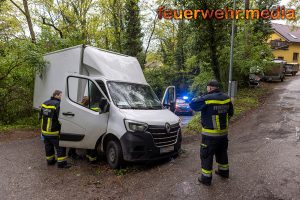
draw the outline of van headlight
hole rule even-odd
[[[148,128],[148,124],[140,122],[129,120],[125,120],[125,122],[124,120],[127,131],[132,132],[146,132],[144,131]]]

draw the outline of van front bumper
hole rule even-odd
[[[182,136],[181,135],[181,130],[178,131],[178,136],[176,142],[171,145],[169,145],[165,147],[158,147],[154,142],[154,141],[153,137],[151,133],[139,132],[131,133],[133,132],[126,132],[120,139],[123,152],[123,154],[124,160],[129,161],[146,161],[157,160],[177,155],[181,147]],[[162,148],[171,148],[169,147],[174,146],[174,151],[163,153],[161,151]]]

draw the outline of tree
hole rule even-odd
[[[215,78],[219,81],[221,81],[219,57],[219,52],[226,43],[229,42],[230,24],[231,24],[229,20],[224,20],[208,19],[204,20],[200,15],[198,19],[191,22],[190,25],[195,35],[194,38],[193,47],[194,55],[200,52],[204,51],[208,52],[204,58],[199,58],[210,63],[210,66]],[[222,0],[224,1],[214,1],[212,2],[208,0],[204,0],[200,1],[196,0],[192,0],[187,6],[188,8],[195,9],[212,10],[216,10],[222,8],[226,6],[228,7],[232,7],[232,1]]]
[[[22,117],[26,117],[31,115],[33,111],[31,106],[29,106],[32,101],[33,97],[33,87],[35,72],[39,70],[43,67],[45,63],[43,59],[42,55],[37,46],[31,43],[30,40],[25,40],[13,39],[8,42],[4,43],[0,43],[0,50],[1,48],[0,58],[0,124],[8,124],[12,123],[16,121]]]
[[[177,42],[175,50],[174,57],[176,64],[177,71],[178,70],[182,70],[184,69],[185,55],[184,47],[185,43],[185,23],[184,21],[180,21],[178,27],[177,38]]]
[[[267,42],[267,40],[263,41],[264,35],[262,32],[256,32],[254,24],[245,23],[244,21],[239,21],[238,24],[239,28],[236,35],[235,40],[234,61],[233,76],[234,80],[237,80],[241,86],[248,86],[249,75],[251,68],[256,68],[261,70],[261,72],[268,68],[270,64],[273,57],[272,52],[270,46]],[[220,57],[221,69],[222,73],[221,74],[222,79],[226,79],[228,77],[228,73],[227,66],[229,66],[229,60],[230,44],[224,46],[220,53]],[[248,26],[247,29],[249,32],[247,36],[244,34],[245,26]]]
[[[269,36],[272,32],[273,31],[272,28],[271,20],[259,19],[257,20],[255,20],[253,24],[254,30],[254,31],[262,33],[262,37],[260,39],[262,42],[268,39]],[[264,1],[256,0],[254,5],[260,10],[271,9],[273,6],[278,5],[279,0]]]
[[[124,53],[128,55],[141,58],[141,54],[143,50],[142,42],[141,38],[142,39],[143,35],[141,31],[140,12],[138,4],[140,0],[127,0],[125,4],[125,21],[124,26],[125,24],[124,43]],[[138,60],[142,61],[145,59],[140,59]],[[145,64],[141,62],[142,66]]]
[[[27,23],[29,30],[32,42],[35,43],[36,43],[36,39],[34,30],[33,29],[33,25],[30,13],[29,11],[28,2],[27,0],[22,0],[24,9],[22,9],[20,5],[18,5],[15,1],[11,0],[10,1],[11,3],[17,7],[26,18]]]
[[[54,29],[59,34],[60,38],[66,38],[68,34],[68,39],[72,39],[74,44],[80,44],[84,43],[87,44],[91,43],[90,33],[92,32],[88,29],[90,21],[93,17],[93,15],[89,13],[92,9],[97,9],[97,7],[93,0],[83,0],[79,1],[75,0],[61,1],[55,1],[48,0],[46,1],[42,1],[38,3],[42,9],[37,11],[39,15],[41,22],[41,26],[48,26]]]

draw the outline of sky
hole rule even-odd
[[[282,0],[281,3],[281,5],[287,5],[288,4],[290,0]]]

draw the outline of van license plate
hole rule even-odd
[[[174,151],[174,146],[170,146],[166,147],[160,148],[160,152],[161,154],[170,152]]]

